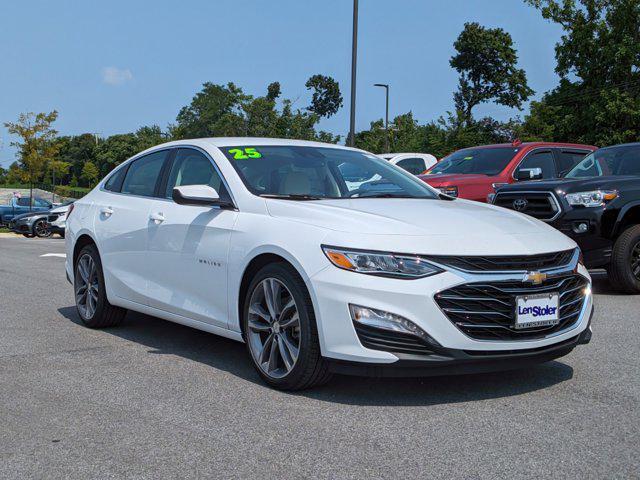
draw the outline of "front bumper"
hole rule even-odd
[[[613,246],[613,242],[605,232],[612,229],[615,216],[610,219],[605,207],[598,208],[577,208],[566,210],[556,219],[549,224],[574,240],[580,248],[583,254],[586,266],[591,269],[605,267],[610,263]],[[587,231],[578,234],[577,228],[579,224],[587,224]]]
[[[335,360],[330,360],[330,370],[335,373],[349,375],[376,377],[411,377],[468,374],[510,370],[528,367],[559,358],[568,354],[577,346],[590,343],[592,332],[590,325],[579,334],[567,340],[547,346],[529,349],[497,351],[493,352],[469,351],[444,348],[432,355],[424,356],[398,354],[399,360],[392,364],[374,364],[362,362]]]
[[[11,221],[9,224],[9,229],[15,233],[23,234],[28,233],[32,233],[33,225],[31,222],[17,221],[19,222]]]
[[[400,280],[359,274],[338,269],[334,267],[328,267],[310,278],[311,291],[318,318],[318,331],[323,356],[336,361],[334,365],[354,364],[371,364],[400,366],[408,361],[427,365],[431,368],[437,365],[452,374],[456,369],[455,364],[477,363],[487,365],[508,358],[514,359],[545,358],[550,355],[563,355],[580,342],[565,343],[582,335],[587,330],[593,308],[591,291],[586,292],[577,320],[564,329],[545,336],[532,339],[502,340],[482,340],[471,338],[461,331],[442,311],[434,298],[437,293],[459,285],[482,281],[522,281],[522,273],[489,274],[485,273],[468,273],[449,270],[434,276],[415,280]],[[359,305],[396,314],[409,320],[419,327],[438,343],[441,348],[429,355],[419,355],[415,358],[409,358],[404,354],[364,347],[361,342],[349,312],[349,304]],[[589,273],[582,265],[578,265],[575,271],[590,283]],[[571,265],[564,273],[573,271]]]

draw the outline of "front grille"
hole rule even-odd
[[[419,338],[415,336],[398,332],[375,328],[355,322],[353,322],[356,332],[361,343],[365,348],[369,348],[375,350],[380,350],[395,353],[426,355],[434,353],[425,342]]]
[[[435,297],[437,304],[453,323],[469,337],[481,340],[517,340],[541,338],[569,327],[577,321],[586,296],[585,289],[589,282],[582,276],[577,274],[548,279],[539,285],[528,284],[520,281],[503,281],[470,283],[457,286],[439,293]],[[551,326],[542,326],[518,330],[514,328],[517,296],[556,292],[559,294],[559,323]]]
[[[503,193],[497,193],[493,202],[495,205],[524,213],[539,219],[548,221],[553,219],[561,212],[553,194],[546,192],[505,192]]]
[[[570,263],[574,254],[574,249],[565,251],[534,255],[508,256],[488,256],[484,257],[474,256],[429,256],[428,259],[445,266],[460,270],[472,272],[520,271],[525,271],[542,270],[564,266]]]

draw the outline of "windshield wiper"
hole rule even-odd
[[[327,198],[323,197],[306,194],[261,194],[258,196],[269,198],[281,199],[294,200],[302,200],[300,201],[309,200],[322,200]]]
[[[355,197],[350,197],[354,199],[361,198],[424,198],[422,197],[417,197],[405,194],[382,193],[375,193],[377,194],[362,195]],[[423,197],[426,198],[428,197]]]

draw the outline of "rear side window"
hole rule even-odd
[[[398,161],[397,165],[412,174],[417,175],[425,171],[425,164],[423,159],[419,158],[408,158]]]
[[[587,154],[591,152],[587,151],[576,151],[562,150],[558,152],[559,172],[559,176],[563,176],[581,161],[582,161]]]
[[[17,199],[16,204],[19,206],[30,206],[30,198],[28,197],[22,197]]]
[[[120,192],[127,170],[127,167],[121,168],[106,181],[104,188],[106,190],[114,192]]]
[[[155,152],[137,159],[131,163],[128,169],[121,188],[121,193],[143,196],[153,196],[165,159],[169,151],[163,151]]]
[[[542,170],[542,178],[547,179],[556,177],[556,172],[554,159],[551,151],[542,151],[540,152],[535,152],[528,155],[521,163],[517,170],[520,171],[524,169],[541,168]]]

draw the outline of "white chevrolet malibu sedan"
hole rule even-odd
[[[521,367],[557,358],[591,339],[590,322],[593,308],[590,280],[575,242],[542,222],[512,211],[443,195],[403,170],[367,152],[342,146],[300,141],[254,138],[220,138],[177,141],[153,147],[122,163],[70,210],[67,220],[67,275],[74,288],[78,313],[87,327],[110,327],[119,324],[129,309],[244,342],[259,375],[270,385],[282,389],[302,389],[327,381],[332,373],[409,376],[478,372]],[[357,171],[373,181],[357,184],[346,181],[343,173]]]

